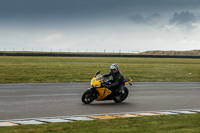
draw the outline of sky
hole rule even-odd
[[[75,52],[115,52],[130,53],[157,50],[175,50],[179,51],[188,50],[200,50],[200,0],[0,0],[0,51],[30,51]]]

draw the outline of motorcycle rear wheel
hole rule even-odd
[[[95,92],[90,90],[88,90],[84,92],[82,96],[82,102],[85,104],[89,104],[94,101],[96,97],[95,96]]]
[[[124,94],[121,94],[113,96],[113,100],[117,103],[119,103],[125,100],[127,97],[129,93],[128,89],[125,87],[124,88],[124,92],[125,90]]]

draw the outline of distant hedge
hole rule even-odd
[[[33,53],[25,52],[19,53],[9,52],[11,53],[2,52],[1,54],[0,52],[0,56],[52,56],[69,57],[135,57],[152,58],[200,58],[200,56],[191,56],[187,55],[189,56],[177,55],[147,55],[131,54],[102,54],[104,53],[100,54],[94,54],[96,53],[92,54],[78,53],[36,53],[38,52]]]

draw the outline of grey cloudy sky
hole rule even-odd
[[[122,52],[157,50],[187,50],[200,49],[199,41],[200,43],[200,0],[0,0],[0,51],[7,50],[19,50],[50,51],[51,48],[54,51],[68,51],[70,48],[70,51],[92,51],[103,52],[105,48],[107,52],[118,52],[120,48]]]

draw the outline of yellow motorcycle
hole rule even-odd
[[[100,71],[98,71],[95,76],[95,77],[92,78],[91,83],[90,83],[92,87],[85,91],[82,96],[82,102],[85,104],[89,104],[93,102],[94,100],[98,101],[109,100],[113,100],[117,103],[119,103],[123,101],[127,98],[129,92],[127,87],[124,87],[123,90],[120,91],[122,92],[114,93],[105,86],[111,83],[111,80],[102,76],[100,73]],[[125,78],[124,83],[125,85],[129,83],[131,85],[132,85],[131,83],[132,79],[128,78]]]

